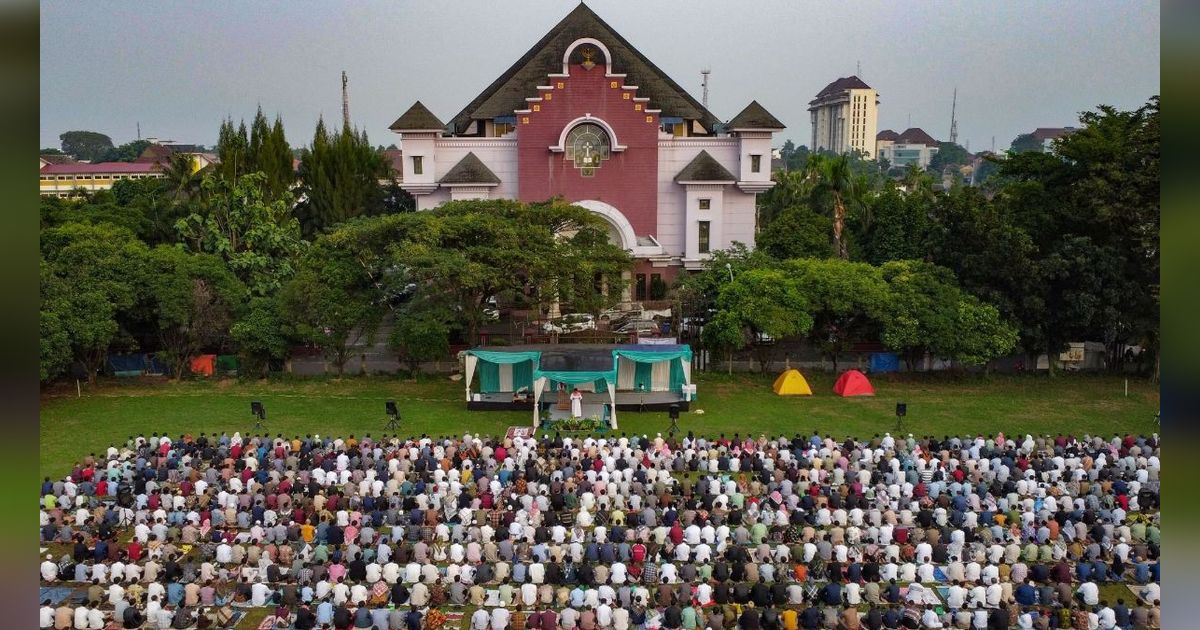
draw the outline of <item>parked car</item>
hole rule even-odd
[[[658,335],[661,329],[659,323],[651,319],[636,319],[625,323],[614,331],[621,334],[652,335]]]
[[[546,333],[554,333],[561,334],[596,329],[596,325],[594,317],[589,314],[569,314],[560,318],[547,321],[542,324],[542,330]]]

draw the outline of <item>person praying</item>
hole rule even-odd
[[[571,414],[572,418],[581,418],[583,414],[582,411],[582,400],[583,398],[582,393],[576,386],[573,390],[570,396],[571,408]]]

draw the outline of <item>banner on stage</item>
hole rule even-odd
[[[637,341],[639,345],[678,345],[678,341],[677,338],[671,337],[639,337]]]

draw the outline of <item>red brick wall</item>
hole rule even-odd
[[[635,92],[623,89],[624,80],[605,77],[604,63],[588,70],[579,65],[569,66],[570,78],[547,77],[545,84],[555,89],[532,96],[540,96],[545,100],[532,102],[529,107],[537,106],[539,110],[517,114],[518,142],[519,196],[522,201],[535,202],[559,195],[569,201],[600,200],[621,210],[638,236],[657,233],[658,114],[645,114],[647,103],[634,101]],[[548,147],[557,145],[565,125],[586,114],[602,119],[614,130],[617,142],[627,147],[623,152],[611,152],[592,177],[583,177],[563,153],[549,152]]]

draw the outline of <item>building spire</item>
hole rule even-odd
[[[702,83],[703,92],[702,95],[702,104],[707,110],[708,104],[709,86],[708,88],[709,76],[711,73],[711,68],[705,67],[707,68],[700,70],[703,78]]]

